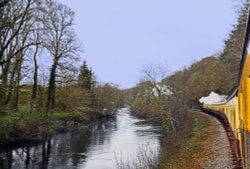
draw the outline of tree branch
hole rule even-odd
[[[31,43],[24,46],[19,49],[11,56],[6,60],[0,61],[0,65],[6,64],[5,63],[10,61],[14,56],[15,58],[15,54],[16,55],[23,50],[31,46],[35,45],[39,45],[40,43],[41,42],[37,43]]]

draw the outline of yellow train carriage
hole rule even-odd
[[[203,108],[208,110],[215,111],[219,114],[221,113],[221,116],[225,116],[226,118],[226,123],[230,123],[229,124],[230,129],[234,136],[237,140],[243,168],[249,168],[250,166],[250,146],[250,132],[250,55],[248,55],[245,60],[240,79],[238,88],[235,91],[230,98],[226,101],[222,103],[212,104],[205,104],[204,103]]]

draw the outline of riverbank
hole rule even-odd
[[[68,132],[57,134],[43,142],[36,144],[32,144],[25,146],[21,146],[13,148],[12,147],[4,149],[0,152],[0,169],[7,169],[11,168],[14,169],[25,168],[29,169],[42,168],[52,169],[73,168],[96,169],[101,169],[105,168],[110,169],[118,169],[117,162],[122,162],[123,165],[127,162],[132,162],[129,164],[144,165],[140,168],[146,169],[152,161],[144,161],[148,163],[143,163],[144,159],[138,159],[138,154],[143,152],[144,157],[154,157],[146,159],[153,160],[158,157],[160,148],[161,130],[160,126],[154,126],[146,123],[142,124],[142,120],[135,117],[131,114],[129,109],[122,108],[118,110],[113,118],[103,118],[92,123],[86,127],[81,127]],[[127,165],[123,169],[129,169]],[[142,150],[151,150],[146,152]]]
[[[232,161],[230,151],[229,153],[230,148],[226,134],[223,127],[217,120],[210,116],[202,114],[197,109],[191,113],[191,118],[186,119],[185,122],[186,123],[183,127],[183,131],[181,132],[179,136],[174,136],[172,140],[170,139],[167,144],[169,144],[172,146],[166,146],[167,151],[165,152],[170,152],[171,154],[163,152],[158,169],[187,169],[191,168],[194,169],[207,168],[205,169],[214,168],[233,168]],[[221,140],[224,141],[220,144]]]
[[[41,142],[54,135],[58,133],[66,132],[67,131],[81,127],[86,126],[95,121],[101,118],[106,117],[110,117],[110,115],[102,115],[99,113],[89,111],[88,113],[84,113],[78,114],[80,113],[66,112],[56,112],[52,115],[45,117],[40,113],[36,112],[31,114],[23,112],[19,112],[15,114],[6,114],[0,118],[0,148],[30,143]]]

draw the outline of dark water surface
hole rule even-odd
[[[4,150],[0,151],[0,169],[77,169],[117,169],[117,161],[136,161],[140,151],[147,151],[156,156],[159,154],[160,140],[161,135],[159,131],[159,127],[147,124],[137,123],[143,121],[134,117],[129,114],[129,109],[123,108],[118,111],[115,118],[102,120],[86,128],[73,131],[57,135],[53,137],[49,140],[43,143],[33,146],[21,148]]]

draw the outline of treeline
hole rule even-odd
[[[74,28],[74,12],[68,7],[54,0],[2,0],[0,3],[0,145],[19,143],[23,141],[39,140],[43,140],[56,131],[67,130],[72,127],[76,127],[90,122],[100,117],[113,115],[117,108],[123,105],[123,92],[115,85],[111,83],[98,83],[94,73],[86,61],[82,62],[80,56],[81,46],[77,39]]]
[[[120,102],[119,90],[117,86],[110,84],[101,84],[96,82],[94,73],[84,60],[80,69],[76,66],[80,59],[79,55],[81,48],[76,36],[74,29],[74,11],[65,5],[53,0],[35,1],[37,0],[4,0],[0,2],[0,113],[1,115],[23,111],[30,114],[39,112],[46,117],[56,112],[65,112],[69,111],[79,113],[93,112],[101,114],[106,114],[119,106]]]
[[[233,24],[233,28],[225,42],[225,46],[222,51],[212,56],[207,57],[199,61],[194,63],[190,66],[185,68],[170,75],[166,76],[166,72],[162,66],[150,66],[143,70],[143,74],[147,77],[134,88],[128,91],[130,94],[131,106],[134,114],[138,116],[150,118],[157,117],[161,120],[164,127],[175,130],[178,129],[183,120],[187,114],[190,108],[196,107],[200,104],[198,101],[200,97],[208,95],[212,90],[220,94],[224,94],[229,95],[235,88],[238,84],[241,53],[242,53],[248,15],[249,9],[249,2],[245,2],[240,10],[236,26]]]

